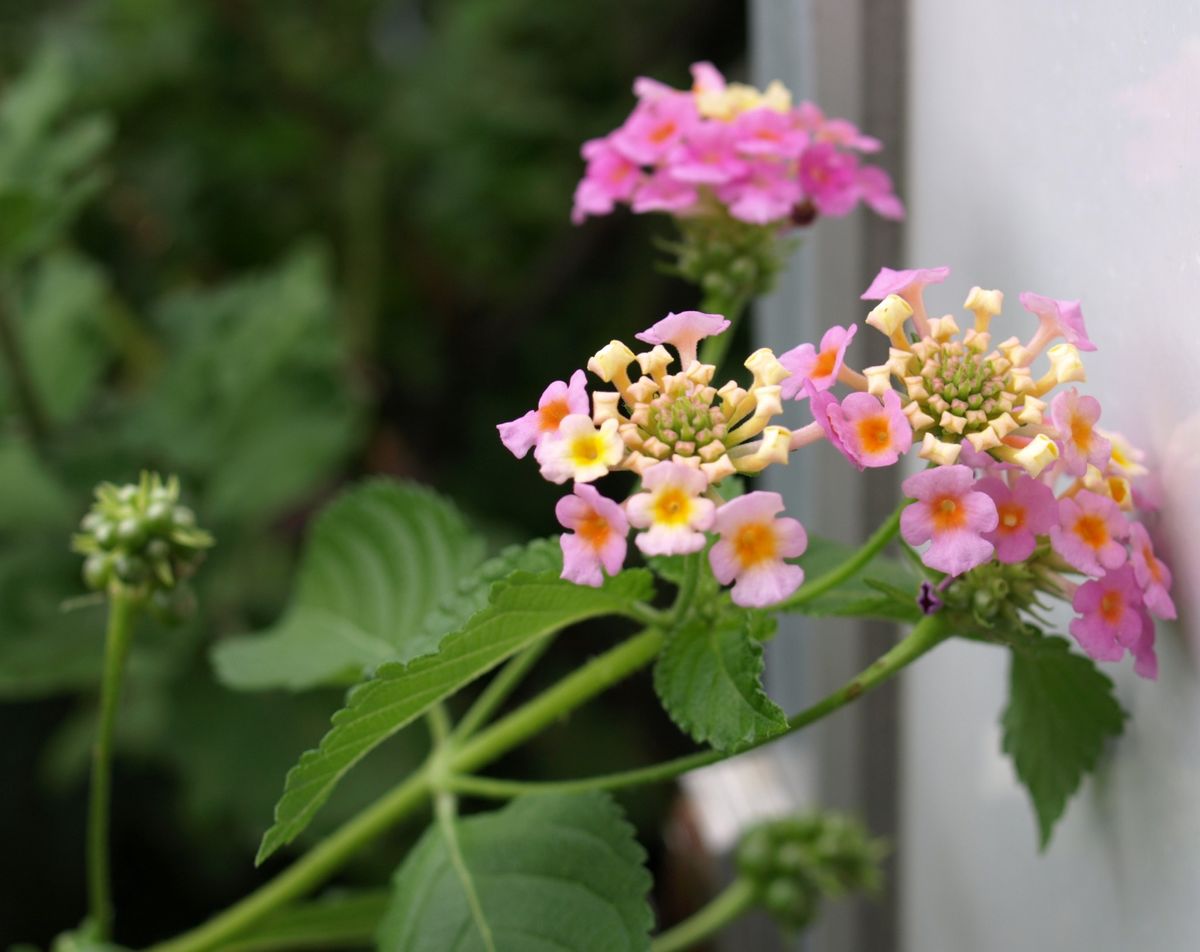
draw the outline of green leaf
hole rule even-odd
[[[256,861],[260,863],[301,832],[345,773],[377,745],[433,706],[537,640],[576,622],[608,614],[619,614],[652,594],[652,576],[645,570],[629,570],[607,580],[601,588],[594,589],[563,581],[551,572],[538,575],[519,572],[494,586],[488,607],[471,618],[460,630],[445,638],[438,654],[426,655],[406,664],[393,663],[382,666],[373,679],[353,689],[345,706],[332,717],[333,726],[316,749],[306,752],[287,776],[284,793],[275,810],[276,823],[265,833]]]
[[[765,694],[760,681],[763,668],[762,648],[752,629],[753,612],[722,615],[718,620],[696,619],[671,634],[654,670],[655,688],[666,710],[674,722],[699,742],[708,743],[718,750],[729,751],[769,738],[787,729],[787,715]]]
[[[426,618],[441,600],[457,591],[460,580],[478,564],[483,548],[452,504],[428,489],[409,483],[376,480],[348,491],[319,515],[306,546],[294,596],[281,622],[261,634],[225,640],[211,654],[220,681],[242,691],[281,688],[300,690],[332,682],[355,682],[382,662],[407,660],[436,649],[437,639],[454,625],[448,625],[435,635],[426,627]]]
[[[242,932],[230,943],[222,946],[223,952],[265,952],[306,948],[322,949],[356,947],[368,948],[374,946],[374,937],[392,896],[386,889],[361,893],[332,894],[314,901],[277,910]]]
[[[1038,820],[1040,848],[1047,847],[1055,824],[1064,812],[1067,802],[1080,786],[1086,774],[1094,770],[1107,740],[1121,734],[1127,716],[1113,695],[1113,684],[1089,658],[1072,652],[1066,639],[1047,635],[1024,643],[1012,651],[1009,703],[1002,717],[1003,750],[1012,757],[1017,775],[1029,792]]]
[[[547,795],[520,799],[499,811],[456,822],[461,862],[455,862],[442,831],[432,826],[396,873],[392,903],[379,929],[378,948],[384,952],[533,952],[631,952],[648,949],[653,916],[646,900],[652,881],[644,866],[645,855],[614,801],[604,793],[594,792],[577,795]]]
[[[835,588],[790,610],[815,617],[852,617],[904,621],[918,621],[922,615],[916,602],[920,579],[904,561],[880,555],[871,560],[865,567]],[[820,537],[810,537],[808,548],[799,563],[805,570],[805,583],[811,583],[841,565],[855,553],[855,547]],[[912,592],[911,597],[899,598],[901,592]]]

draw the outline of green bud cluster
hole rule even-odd
[[[672,270],[702,289],[706,299],[729,302],[764,294],[771,289],[790,249],[790,242],[782,240],[778,228],[749,224],[733,218],[718,204],[708,212],[680,219],[681,241],[665,245],[677,256]]]
[[[1043,571],[1035,557],[1025,562],[1013,564],[1005,564],[994,561],[984,563],[955,580],[942,595],[947,610],[968,616],[984,630],[1023,630],[1026,625],[1021,613],[1040,607],[1037,596],[1045,588]]]
[[[650,432],[674,451],[689,456],[710,443],[724,439],[728,429],[725,417],[719,407],[713,406],[699,394],[683,393],[677,395],[665,394],[656,397],[650,404]]]
[[[964,434],[980,432],[989,427],[993,421],[1013,410],[1017,398],[1013,391],[1012,375],[1007,360],[996,353],[985,355],[962,345],[958,340],[938,345],[924,362],[919,372],[927,395],[916,402],[935,422],[931,430],[937,438],[958,443]],[[961,428],[942,427],[942,414],[947,412],[963,421]]]
[[[823,898],[836,898],[854,891],[877,892],[882,884],[881,862],[888,850],[883,841],[872,839],[860,823],[846,816],[835,814],[815,814],[802,817],[790,817],[767,822],[746,832],[737,850],[736,862],[739,873],[755,886],[758,900],[779,923],[789,929],[801,929],[813,921]]]
[[[164,481],[158,474],[143,472],[138,483],[121,486],[102,482],[95,491],[95,502],[81,523],[81,532],[72,537],[72,550],[84,555],[83,578],[89,589],[122,592],[147,599],[152,609],[167,617],[185,614],[193,602],[187,582],[214,541],[209,533],[197,527],[194,512],[179,503],[180,487],[176,477]]]

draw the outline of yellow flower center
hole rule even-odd
[[[570,444],[570,457],[573,463],[579,466],[584,466],[595,464],[601,457],[603,449],[602,441],[599,434],[587,434],[576,438]]]
[[[777,556],[777,541],[774,531],[768,523],[747,523],[738,529],[732,542],[739,562],[744,570],[764,562],[774,560]]]
[[[677,525],[686,524],[691,516],[692,506],[691,497],[678,487],[668,487],[658,494],[654,502],[654,519],[656,523],[668,525]]]
[[[1085,453],[1089,452],[1091,445],[1093,433],[1091,423],[1079,415],[1073,415],[1070,424],[1070,431],[1073,442]]]

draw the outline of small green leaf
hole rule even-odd
[[[655,688],[666,710],[674,722],[700,743],[709,743],[718,750],[729,751],[769,738],[787,729],[787,716],[764,692],[760,680],[763,669],[762,646],[754,636],[751,623],[755,613],[727,614],[716,620],[696,619],[671,634],[654,670]]]
[[[482,554],[482,543],[474,537],[453,505],[430,490],[410,483],[374,481],[347,492],[320,514],[307,543],[293,600],[281,622],[258,635],[225,640],[213,648],[212,659],[221,682],[243,691],[275,688],[304,689],[331,682],[354,682],[382,662],[406,661],[435,649],[438,641],[453,625],[432,633],[425,620],[441,600],[457,592],[461,579],[475,568]]]
[[[1056,636],[1043,636],[1024,640],[1012,650],[1009,703],[1002,717],[1004,751],[1012,757],[1017,775],[1029,792],[1038,820],[1040,848],[1047,847],[1055,824],[1063,813],[1070,797],[1077,791],[1086,775],[1094,770],[1107,739],[1121,735],[1126,715],[1113,694],[1113,684],[1089,658],[1072,652],[1068,641]]]
[[[392,897],[386,889],[360,893],[335,893],[313,901],[277,910],[242,932],[230,943],[222,946],[223,952],[266,952],[270,950],[291,950],[299,948],[364,948],[373,946],[375,933]]]
[[[378,948],[384,952],[533,952],[636,952],[649,949],[649,932],[654,918],[646,900],[652,881],[644,866],[645,855],[614,801],[606,794],[595,792],[577,795],[549,795],[519,799],[500,811],[456,821],[462,864],[456,864],[439,828],[431,827],[395,875],[393,899],[378,932]],[[478,901],[471,904],[463,876],[468,877]]]
[[[589,618],[621,612],[652,594],[652,576],[646,570],[630,570],[607,580],[601,588],[594,589],[563,581],[551,572],[538,575],[518,572],[493,587],[489,606],[471,618],[463,628],[444,639],[437,654],[422,656],[407,664],[390,663],[379,668],[375,678],[352,690],[344,707],[333,715],[332,726],[317,749],[306,752],[288,775],[283,796],[275,809],[276,822],[265,834],[256,860],[260,863],[303,830],[345,773],[372,749],[434,705],[482,675],[513,654],[561,628]]]

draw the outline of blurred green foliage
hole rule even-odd
[[[410,476],[447,492],[500,543],[552,531],[553,490],[503,452],[493,426],[528,409],[548,379],[565,378],[599,342],[637,330],[669,309],[695,305],[694,292],[654,273],[651,246],[658,222],[621,216],[574,228],[567,222],[582,141],[613,127],[631,107],[630,80],[643,73],[682,85],[690,61],[708,57],[735,72],[743,40],[743,5],[712,0],[585,4],[519,0],[291,0],[95,0],[91,3],[0,1],[0,699],[0,843],[24,860],[19,888],[0,890],[0,947],[17,940],[41,943],[82,916],[82,800],[103,621],[100,607],[61,608],[84,591],[67,542],[98,480],[131,481],[146,466],[181,474],[186,498],[219,540],[197,581],[202,614],[183,631],[140,628],[120,724],[115,851],[120,940],[141,943],[193,923],[258,880],[250,861],[287,767],[323,734],[339,693],[236,695],[215,684],[206,654],[215,639],[268,626],[280,616],[309,514],[345,481],[373,472]],[[593,770],[641,748],[646,761],[682,743],[647,693],[629,690],[593,721],[576,722]],[[403,735],[358,771],[320,819],[324,830],[400,775],[422,741]],[[518,764],[536,774],[539,754],[567,770],[581,753],[553,731]],[[383,879],[399,852],[364,858],[347,880]],[[596,644],[582,640],[547,659],[548,678]],[[658,818],[653,795],[629,805],[644,828]]]

